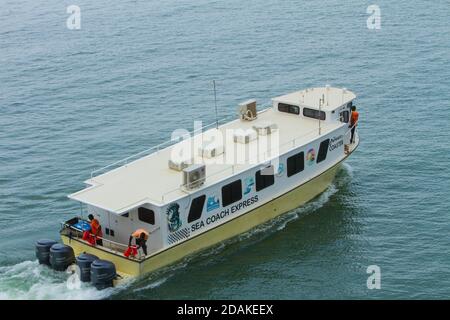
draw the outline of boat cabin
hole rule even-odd
[[[147,242],[149,256],[155,254],[186,239],[194,237],[283,194],[325,171],[345,158],[344,144],[348,144],[348,126],[354,94],[348,90],[326,86],[298,91],[272,99],[272,107],[257,112],[256,101],[252,100],[240,105],[238,117],[217,127],[213,125],[200,133],[162,148],[150,149],[147,155],[139,154],[139,158],[133,161],[128,158],[123,162],[114,163],[115,168],[99,175],[94,174],[86,182],[86,188],[68,197],[83,204],[82,216],[86,218],[90,213],[99,220],[103,231],[104,245],[122,253],[127,247],[130,234],[141,227],[151,233]],[[277,137],[277,154],[259,149],[259,142],[268,136]],[[232,150],[246,147],[245,161],[230,163],[228,157]],[[182,143],[194,146],[193,152],[185,154],[181,159],[174,159],[173,154]],[[207,140],[218,135],[224,140]],[[251,161],[256,154],[260,157],[255,161]]]

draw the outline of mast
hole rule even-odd
[[[216,87],[215,80],[213,80],[214,99],[215,109],[216,126],[216,129],[218,129],[218,117],[217,102],[216,91]]]

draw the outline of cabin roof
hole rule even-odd
[[[277,97],[273,98],[272,100],[279,102],[300,106],[307,107],[314,109],[319,109],[319,101],[323,98],[325,99],[325,103],[321,106],[321,110],[326,111],[331,111],[351,101],[356,98],[356,95],[352,92],[348,90],[339,88],[331,87],[321,87],[317,88],[312,88],[298,91]]]
[[[181,189],[183,173],[169,168],[168,164],[173,148],[179,146],[180,142],[115,169],[94,177],[85,181],[89,186],[81,191],[71,194],[69,198],[115,213],[120,214],[147,203],[158,206],[162,206],[184,196],[188,193],[195,192],[212,185],[239,172],[270,160],[272,156],[260,148],[258,152],[260,161],[251,162],[247,155],[245,164],[226,164],[226,152],[212,160],[222,160],[224,164],[215,163],[211,164],[206,163],[206,180],[203,186],[189,192]],[[295,146],[304,145],[318,137],[319,133],[317,120],[280,112],[271,108],[259,112],[256,120],[250,121],[243,121],[239,119],[221,125],[218,129],[226,136],[225,132],[229,129],[250,129],[255,125],[269,122],[278,125],[279,143],[279,152],[284,153],[292,148],[294,139]],[[324,134],[337,128],[342,124],[336,121],[321,121],[321,133]],[[216,128],[212,128],[187,140],[191,143],[196,142],[200,144],[199,139],[208,140],[208,136],[215,132]],[[228,135],[226,139],[226,145],[235,148],[242,147],[241,143],[235,143],[232,136]],[[193,161],[198,164],[203,159],[196,154]],[[350,101],[354,94],[347,94],[346,99]],[[299,92],[279,97],[292,97]],[[258,139],[249,143],[256,147]],[[212,159],[206,159],[207,163]],[[333,93],[333,98],[337,94]]]

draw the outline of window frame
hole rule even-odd
[[[303,171],[304,171],[305,165],[305,158],[304,151],[302,151],[288,157],[286,161],[286,167],[287,177],[290,177],[295,175]],[[290,166],[291,163],[294,167],[293,171],[292,169],[291,171],[292,166]],[[299,162],[295,160],[302,160]]]
[[[149,209],[145,207],[139,207],[138,210],[138,217],[139,221],[152,225],[155,225],[156,221],[155,220],[155,212],[151,209]],[[145,213],[149,213],[151,218],[148,221],[141,218],[141,215],[144,214],[143,210],[148,211]]]
[[[281,103],[278,103],[278,111],[285,113],[288,113],[298,115],[300,114],[300,108],[299,106],[283,103],[279,102]],[[280,106],[282,107],[280,110]],[[283,109],[285,110],[282,110]]]
[[[320,110],[321,111],[314,109],[304,107],[302,113],[304,117],[325,121],[326,119],[326,114],[324,111]],[[310,114],[305,114],[305,110],[308,113]]]
[[[195,198],[191,201],[191,203],[187,219],[188,223],[191,223],[196,221],[200,219],[202,215],[204,208],[206,200],[206,195],[202,195]],[[198,206],[198,207],[194,207],[198,210],[198,208],[200,208],[200,211],[199,212],[197,211],[193,212],[194,204],[195,201],[201,201],[201,205]]]
[[[319,150],[317,156],[316,164],[317,163],[319,163],[325,160],[326,160],[328,152],[329,144],[330,140],[331,139],[327,138],[320,143]]]
[[[225,185],[221,187],[222,205],[224,207],[226,207],[242,199],[243,195],[242,190],[242,183],[241,179],[239,179]],[[240,195],[236,197],[238,191]]]
[[[340,112],[340,121],[343,123],[349,123],[350,119],[350,111],[348,110],[344,110]]]
[[[275,184],[275,175],[274,166],[270,166],[266,167],[255,172],[255,187],[257,192],[265,189]],[[267,174],[263,175],[262,176],[260,172],[264,170],[272,170],[272,174],[267,175]]]

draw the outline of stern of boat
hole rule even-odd
[[[94,245],[83,239],[83,230],[77,227],[80,221],[86,221],[79,217],[75,217],[65,222],[61,223],[60,235],[63,243],[73,248],[76,257],[82,253],[88,253],[97,256],[99,259],[111,261],[115,265],[117,273],[123,278],[126,278],[130,276],[137,276],[141,274],[141,262],[144,257],[133,258],[124,256],[124,253],[128,246],[127,244],[122,244],[111,241],[107,239],[102,239],[103,244],[101,245],[96,244]]]

